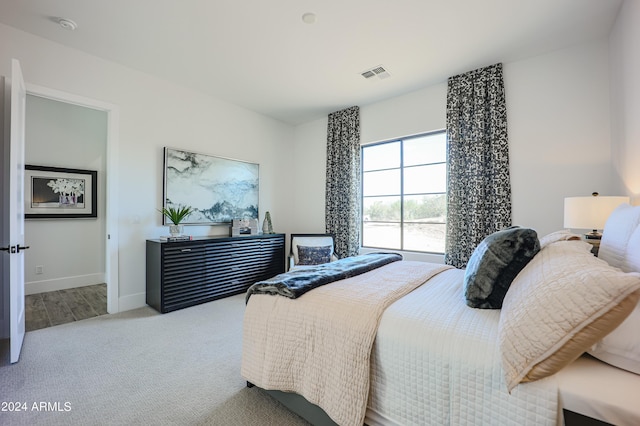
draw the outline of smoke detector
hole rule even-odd
[[[361,75],[366,79],[370,79],[377,76],[380,79],[385,79],[391,76],[391,74],[381,65],[377,66],[369,69],[362,72]]]
[[[302,21],[307,24],[312,24],[316,22],[316,14],[311,12],[307,12],[309,13],[304,13],[302,16]]]
[[[59,18],[58,20],[58,24],[63,28],[70,31],[73,31],[77,29],[77,24],[72,20],[64,18]]]

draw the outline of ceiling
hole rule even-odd
[[[606,36],[610,30],[622,0],[271,0],[0,0],[0,22],[62,44],[183,85],[293,125],[317,119],[337,110],[354,105],[364,105],[444,81],[449,76],[498,62],[509,62]],[[362,77],[360,73],[382,64],[391,76],[385,79]],[[65,30],[56,23],[59,17],[71,19],[79,25],[75,31]],[[302,15],[308,12],[316,14],[316,23],[303,23]]]

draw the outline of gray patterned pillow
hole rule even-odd
[[[316,265],[320,264],[329,263],[331,259],[332,250],[332,246],[303,246],[297,245],[298,255],[298,265]]]
[[[465,296],[467,305],[474,308],[491,309],[500,309],[504,298],[513,280],[518,274],[535,255],[540,250],[540,246],[536,231],[532,229],[516,227],[510,227],[492,234],[485,238],[475,249],[467,265],[464,280]]]

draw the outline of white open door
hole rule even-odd
[[[6,179],[8,180],[8,193],[3,196],[4,212],[9,214],[9,241],[8,246],[2,248],[4,256],[9,256],[9,269],[8,274],[10,283],[9,302],[10,360],[13,364],[18,361],[25,333],[25,283],[24,254],[25,247],[24,240],[24,198],[25,118],[26,90],[19,62],[15,58],[12,62],[12,69],[10,95],[10,110],[9,141],[4,140],[9,146],[9,152],[5,149],[8,159]]]

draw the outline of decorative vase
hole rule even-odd
[[[273,230],[270,213],[268,211],[265,213],[265,217],[262,228],[263,234],[270,234],[274,233]]]
[[[183,225],[177,225],[173,224],[169,226],[169,230],[170,234],[172,237],[181,236],[183,232]]]

